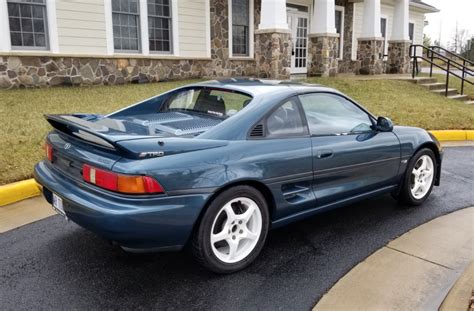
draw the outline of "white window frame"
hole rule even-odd
[[[381,19],[385,19],[385,29],[384,46],[384,52],[383,50],[384,55],[387,55],[388,53],[388,41],[389,29],[388,25],[389,19],[388,21],[388,16],[384,14],[381,14],[380,17]]]
[[[15,51],[16,52],[48,52],[57,53],[59,52],[58,37],[57,25],[56,8],[56,0],[45,0],[46,14],[46,23],[47,45],[45,49],[41,49],[22,47],[16,47],[12,50],[10,31],[9,24],[8,5],[8,1],[0,1],[0,37],[5,38],[4,40],[0,40],[0,51],[5,52]]]
[[[171,56],[175,57],[179,55],[179,38],[178,5],[178,0],[170,0],[171,4],[171,52],[149,51],[148,25],[148,13],[147,0],[139,0],[139,25],[140,29],[139,33],[140,39],[139,41],[140,45],[140,51],[124,51],[120,50],[116,51],[114,48],[113,22],[112,17],[112,0],[104,0],[104,7],[106,30],[107,52],[108,55],[121,54],[134,55],[143,55],[164,56],[162,57]]]
[[[410,29],[409,25],[412,24],[413,24],[413,35],[412,44],[417,44],[415,43],[416,41],[416,23],[415,21],[410,19],[408,25],[408,33],[409,31],[409,27]],[[409,33],[408,34],[409,36]]]
[[[232,0],[228,0],[228,42],[229,58],[248,59],[254,59],[254,0],[249,0],[249,51],[248,56],[240,55],[233,56],[232,43],[233,38],[232,35]]]
[[[335,8],[336,11],[340,11],[341,13],[341,28],[340,39],[339,54],[341,56],[337,59],[341,60],[343,59],[343,55],[344,49],[343,51],[344,41],[344,36],[345,18],[344,16],[345,12],[345,8],[342,6],[340,6],[336,5]]]

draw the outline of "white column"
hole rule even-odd
[[[380,22],[381,15],[380,0],[364,0],[363,23],[361,38],[382,38]]]
[[[335,0],[314,0],[314,6],[310,34],[336,34],[335,21]]]
[[[278,30],[288,30],[287,18],[286,9],[286,0],[261,0],[261,15],[260,19],[259,30],[269,30],[273,29]]]
[[[141,47],[141,53],[144,55],[149,55],[149,42],[148,23],[148,19],[147,0],[140,0],[139,5],[139,11],[140,27],[139,31],[140,31],[139,37],[140,35]]]
[[[409,41],[409,32],[408,28],[409,22],[409,0],[395,0],[394,16],[392,30],[392,32],[390,40],[400,40],[400,41],[404,40]]]
[[[5,1],[1,1],[0,4],[0,37],[4,39],[0,39],[0,51],[5,52],[7,52],[11,50],[10,40],[9,25],[9,19],[7,2]]]

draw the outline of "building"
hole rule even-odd
[[[341,72],[354,72],[358,74],[401,73],[408,72],[410,65],[408,48],[411,43],[422,44],[424,15],[438,10],[418,0],[145,0],[0,0],[0,88],[65,85],[116,84],[200,77],[239,76],[252,76],[264,78],[287,78],[292,74],[304,74],[322,76],[334,75]]]

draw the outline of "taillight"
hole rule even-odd
[[[139,176],[118,174],[113,172],[97,168],[84,164],[82,172],[83,178],[86,182],[93,184],[105,189],[118,192],[132,194],[143,194],[162,193],[165,191],[162,187],[154,178],[147,176]]]
[[[48,143],[45,143],[46,156],[49,161],[52,162],[53,160],[53,150],[52,146]]]

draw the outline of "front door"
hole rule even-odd
[[[400,146],[397,136],[392,132],[381,132],[373,130],[371,118],[366,112],[349,100],[337,94],[323,93],[315,93],[298,96],[304,109],[312,138],[313,162],[314,177],[313,182],[313,190],[319,205],[329,204],[372,191],[383,190],[388,190],[396,184],[400,161]]]
[[[307,72],[307,63],[308,41],[309,13],[296,9],[292,7],[288,7],[287,16],[289,28],[291,32],[292,47],[291,64],[291,74],[302,74]]]

